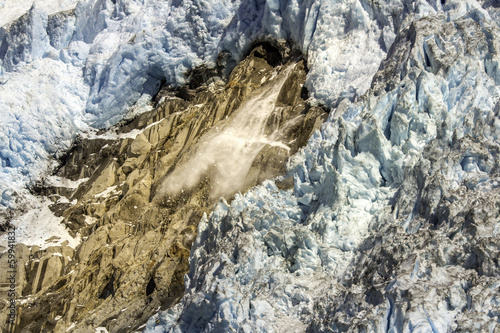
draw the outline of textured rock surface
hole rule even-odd
[[[108,131],[80,137],[64,158],[54,175],[74,181],[84,180],[76,189],[70,189],[40,181],[35,190],[53,201],[51,209],[63,218],[63,222],[74,236],[79,235],[83,241],[74,251],[68,246],[50,247],[43,250],[23,247],[19,261],[22,295],[16,332],[67,332],[94,332],[96,327],[106,327],[109,332],[126,332],[134,330],[160,309],[167,309],[183,295],[184,287],[183,277],[188,269],[189,250],[196,236],[197,225],[204,213],[210,212],[213,204],[223,195],[228,198],[271,177],[283,174],[288,157],[306,142],[312,132],[318,128],[327,115],[321,108],[306,105],[302,88],[306,76],[304,64],[300,59],[282,58],[281,51],[268,44],[258,45],[233,71],[226,82],[206,68],[192,74],[191,84],[177,91],[161,90],[157,96],[155,109]],[[236,149],[232,142],[243,143],[244,149],[238,152],[239,158],[248,162],[226,166],[216,159],[200,160],[195,158],[213,145],[220,129],[230,149]],[[244,127],[250,131],[255,127],[255,136],[250,137],[244,133],[226,134],[238,124],[238,118],[254,120],[254,106],[268,106],[262,117]],[[220,187],[220,174],[230,172],[233,165],[245,171],[239,184],[232,177],[230,187]],[[166,190],[179,172],[193,183],[172,191]],[[205,165],[194,177],[193,158],[196,166]]]

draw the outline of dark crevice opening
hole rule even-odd
[[[425,62],[425,66],[431,68],[432,66],[432,64],[428,54],[425,45],[423,49],[423,50]]]
[[[40,273],[38,283],[35,290],[35,293],[41,290],[42,288],[42,284],[44,279],[48,264],[48,259],[44,260],[44,261],[42,265],[42,268]]]
[[[301,89],[300,96],[302,100],[307,100],[309,97],[309,93],[307,88],[304,84]]]
[[[101,299],[105,299],[112,295],[114,296],[114,291],[115,293],[114,286],[115,276],[113,275],[110,279],[109,281],[104,288],[99,297]]]
[[[4,37],[0,40],[0,59],[4,59],[6,54],[8,50],[9,45],[7,41],[7,37],[6,36],[2,36]],[[1,30],[0,31],[0,36],[3,34]]]
[[[146,287],[146,296],[148,296],[152,294],[156,288],[156,284],[154,280],[154,276],[153,278],[152,276]]]
[[[283,60],[282,54],[278,48],[266,42],[262,42],[257,44],[252,48],[254,56],[261,58],[267,61],[270,66],[275,67],[279,65]]]

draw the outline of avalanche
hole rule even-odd
[[[496,0],[420,0],[416,1],[328,0],[195,0],[191,1],[121,0],[95,0],[51,3],[37,2],[25,13],[23,0],[16,6],[3,0],[0,33],[0,188],[2,209],[13,208],[25,193],[24,187],[46,173],[51,156],[58,156],[79,132],[110,126],[124,118],[132,105],[135,111],[148,108],[148,101],[163,84],[177,86],[185,83],[186,73],[198,65],[221,66],[227,72],[242,59],[254,43],[265,40],[288,42],[306,56],[309,71],[305,85],[311,97],[310,103],[320,103],[331,109],[330,117],[302,151],[289,161],[287,177],[294,179],[294,190],[281,190],[270,180],[228,203],[222,200],[210,215],[203,218],[191,253],[190,272],[186,277],[186,295],[178,305],[150,319],[145,332],[218,331],[270,332],[295,331],[339,331],[396,332],[497,331],[500,313],[499,264],[499,164],[500,96],[499,42],[500,11]]]
[[[397,35],[365,94],[354,100],[343,99],[303,150],[290,160],[288,177],[294,178],[294,190],[279,190],[271,180],[228,203],[222,200],[200,224],[190,259],[190,271],[185,280],[186,294],[178,305],[151,318],[144,332],[326,332],[443,332],[456,331],[496,332],[500,324],[500,293],[498,256],[500,251],[500,183],[499,165],[500,141],[499,36],[498,5],[493,2],[459,1],[403,3],[406,13],[392,16],[376,15],[378,21],[390,20]],[[379,3],[378,10],[391,6],[391,2]],[[359,61],[359,50],[355,50],[351,59]]]
[[[0,2],[3,20],[0,29],[0,107],[2,111],[0,126],[1,141],[0,146],[0,206],[13,207],[27,184],[36,180],[47,170],[48,160],[68,147],[77,133],[114,124],[126,116],[128,108],[138,101],[142,105],[156,92],[162,83],[177,85],[184,83],[187,71],[202,64],[224,66],[227,73],[242,58],[253,44],[262,40],[289,41],[307,56],[309,71],[306,84],[312,100],[332,107],[345,98],[352,100],[368,89],[370,80],[393,41],[401,18],[415,5],[422,14],[436,9],[424,1],[420,4],[392,2],[382,5],[369,1],[228,1],[177,1],[89,0],[76,3],[63,1],[58,3],[37,2],[20,18],[26,3]],[[393,13],[399,13],[398,20],[389,19]]]

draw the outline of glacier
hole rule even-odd
[[[212,67],[223,67],[226,74],[241,60],[255,43],[262,41],[288,42],[306,55],[309,71],[306,83],[313,103],[336,107],[343,99],[354,100],[368,89],[371,78],[394,41],[395,34],[408,12],[424,15],[440,9],[440,2],[412,1],[379,3],[365,0],[335,1],[226,1],[161,1],[101,0],[48,2],[36,0],[29,9],[24,1],[15,4],[11,1],[3,0],[0,5],[3,14],[0,29],[0,107],[3,111],[0,132],[2,136],[0,182],[1,208],[16,207],[28,192],[26,188],[48,170],[50,160],[69,147],[73,138],[79,133],[110,126],[125,118],[130,107],[140,111],[164,83],[176,87],[186,82],[186,74],[192,69],[203,64]]]
[[[0,10],[5,10],[0,29],[0,160],[0,205],[4,211],[21,206],[31,183],[44,176],[55,158],[68,148],[77,134],[107,127],[150,108],[149,101],[163,84],[174,88],[186,83],[189,71],[201,65],[223,69],[226,75],[258,41],[285,42],[305,56],[309,70],[305,84],[312,104],[321,104],[330,110],[330,116],[304,149],[290,159],[287,178],[294,180],[294,190],[280,190],[273,179],[227,202],[223,200],[201,221],[190,259],[190,271],[185,280],[186,294],[178,305],[149,319],[145,332],[192,332],[227,331],[260,332],[305,331],[424,332],[473,331],[496,332],[500,313],[499,222],[499,56],[500,7],[495,0],[384,0],[293,0],[217,1],[93,0],[7,4],[2,0]]]
[[[500,146],[499,4],[491,1],[419,1],[403,4],[408,12],[403,16],[383,16],[395,3],[380,1],[378,20],[392,20],[397,34],[388,37],[393,41],[365,93],[353,99],[345,98],[332,108],[329,118],[303,149],[289,160],[287,177],[294,177],[293,190],[280,190],[272,179],[230,201],[221,200],[209,216],[204,216],[198,228],[198,235],[191,251],[189,273],[185,278],[186,293],[179,305],[151,317],[144,332],[396,332],[496,332],[500,326],[500,271],[497,257],[500,251],[500,176],[498,166]],[[355,42],[344,49],[353,61],[363,61]],[[321,80],[312,67],[309,78],[313,85]],[[333,67],[321,69],[331,73]]]

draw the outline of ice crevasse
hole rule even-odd
[[[500,110],[499,33],[498,4],[492,2],[441,1],[427,3],[414,1],[414,7],[404,4],[406,10],[415,9],[398,22],[397,35],[365,93],[354,100],[344,99],[333,108],[328,119],[302,150],[290,160],[287,175],[295,180],[293,190],[279,190],[272,179],[229,202],[222,200],[200,224],[190,259],[190,273],[185,277],[186,294],[178,305],[151,318],[144,332],[446,332],[455,331],[496,332],[500,326],[500,272],[498,261],[500,246],[500,187],[499,160]],[[378,2],[380,8],[391,7],[390,2]],[[319,78],[309,76],[309,84]]]
[[[26,185],[36,180],[47,170],[50,158],[61,154],[78,133],[115,124],[125,116],[147,110],[150,97],[155,94],[162,83],[177,85],[184,83],[186,71],[202,64],[214,67],[219,54],[223,54],[221,65],[230,70],[248,51],[252,44],[262,40],[289,41],[306,55],[309,69],[306,85],[313,100],[329,107],[338,105],[343,99],[353,100],[369,88],[370,80],[393,42],[397,32],[407,16],[420,17],[443,9],[439,1],[369,1],[363,0],[335,1],[277,1],[212,1],[100,0],[47,2],[36,0],[31,8],[26,1],[15,2],[6,0],[0,3],[2,13],[0,32],[0,161],[0,203],[3,209],[16,206],[15,201],[21,201]],[[463,15],[470,6],[480,6],[474,1],[465,4],[457,3],[456,15]]]

